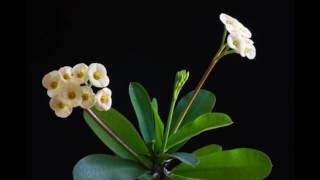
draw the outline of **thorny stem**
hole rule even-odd
[[[91,109],[84,109],[84,111],[86,111],[101,127],[102,128],[116,141],[121,145],[135,158],[145,167],[149,169],[150,168],[149,166],[145,164],[144,160],[134,151],[124,142],[104,123],[102,121]]]

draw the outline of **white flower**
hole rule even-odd
[[[82,101],[80,106],[83,108],[87,109],[92,107],[95,103],[95,95],[93,91],[90,87],[86,86],[82,86],[81,89],[81,93]]]
[[[82,63],[75,65],[72,69],[72,75],[74,79],[77,83],[82,84],[86,82],[87,81],[87,77],[88,67],[86,64]]]
[[[109,79],[107,75],[107,71],[103,64],[97,63],[91,63],[88,70],[88,77],[92,85],[96,87],[106,87],[109,83]]]
[[[59,70],[59,71],[62,76],[64,81],[71,81],[72,79],[72,68],[69,66],[63,66],[65,67],[61,67]]]
[[[106,111],[110,109],[112,104],[112,100],[111,97],[112,93],[110,89],[108,88],[104,88],[100,90],[99,90],[96,95],[96,105],[95,105],[98,110],[102,111]]]
[[[243,57],[247,57],[249,59],[254,59],[256,55],[256,50],[253,44],[254,42],[250,39],[249,39],[237,34],[236,35],[230,34],[229,35],[227,39],[227,43],[230,48],[235,50],[235,51]]]
[[[227,43],[230,48],[235,50],[236,52],[240,54],[241,50],[244,46],[245,42],[245,39],[241,36],[237,34],[233,35],[235,34],[229,34],[227,38]]]
[[[254,45],[253,46],[253,41],[249,40],[251,39],[246,39],[244,48],[243,49],[241,52],[242,53],[241,56],[243,57],[247,56],[246,57],[251,60],[255,58],[256,54],[256,49]]]
[[[42,80],[42,85],[47,89],[47,93],[49,97],[52,97],[58,94],[60,91],[63,85],[62,78],[61,74],[58,71],[54,70],[56,71],[52,71],[45,75]]]
[[[73,110],[71,106],[70,106],[66,103],[65,102],[61,97],[57,96],[56,96],[52,98],[51,97],[50,103],[49,101],[50,107],[53,111],[54,110],[56,115],[61,118],[65,118],[69,116],[72,112],[72,110]]]
[[[230,34],[238,34],[247,38],[251,38],[252,35],[249,29],[247,28],[241,23],[236,19],[226,14],[222,13],[221,13],[219,17],[221,21],[225,26],[227,30]]]
[[[82,101],[82,96],[81,98],[82,93],[81,92],[81,88],[79,84],[72,82],[74,81],[69,81],[71,82],[66,83],[62,89],[59,95],[67,104],[73,107],[76,107],[80,105]]]

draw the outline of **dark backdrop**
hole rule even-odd
[[[174,76],[176,71],[184,68],[190,71],[191,76],[182,93],[183,94],[194,88],[219,45],[223,29],[218,17],[222,11],[237,18],[251,30],[257,51],[257,57],[252,62],[237,55],[227,56],[217,65],[204,87],[214,92],[217,98],[215,110],[229,114],[235,123],[231,126],[204,133],[190,141],[182,150],[190,151],[210,143],[220,144],[226,149],[241,147],[251,147],[264,151],[271,157],[274,167],[269,179],[293,179],[294,112],[293,85],[294,81],[293,70],[294,63],[293,14],[293,3],[289,1],[224,1],[207,4],[181,4],[175,7],[173,5],[129,4],[112,5],[106,2],[100,3],[73,1],[46,1],[36,0],[27,2],[26,25],[27,74],[26,78],[28,99],[32,103],[27,106],[27,169],[28,177],[34,179],[72,179],[71,171],[77,161],[88,154],[99,153],[111,153],[99,140],[83,121],[81,109],[76,109],[68,119],[58,119],[48,105],[49,99],[41,83],[42,77],[48,72],[65,65],[72,66],[81,62],[87,63],[98,62],[102,63],[107,67],[111,82],[110,87],[113,92],[113,106],[128,117],[137,128],[137,122],[128,95],[128,85],[130,81],[137,81],[143,84],[151,95],[158,98],[161,116],[165,119],[169,106]]]

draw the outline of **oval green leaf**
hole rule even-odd
[[[94,155],[89,155],[78,161],[74,168],[72,173],[74,180],[115,180],[115,179],[119,180],[123,180],[134,179],[148,171],[133,161],[123,159],[109,155],[99,154],[92,154]]]
[[[146,155],[150,155],[148,149],[141,138],[139,134],[129,120],[119,112],[113,108],[105,112],[99,111],[94,108],[92,108],[93,111],[116,135],[134,151],[139,154]],[[90,115],[84,111],[84,118],[88,125],[106,146],[110,149],[117,155],[123,158],[129,159],[136,160],[125,148],[116,141],[97,123],[92,119]]]
[[[198,94],[187,113],[182,122],[180,128],[184,125],[195,119],[199,116],[206,113],[212,112],[213,109],[216,101],[215,95],[211,92],[207,90],[201,89]],[[183,97],[181,98],[176,107],[172,118],[171,135],[172,133],[172,128],[176,126],[178,120],[181,116],[183,112],[186,108],[188,103],[194,92],[195,91],[191,91]]]
[[[258,180],[265,179],[270,173],[272,168],[272,164],[270,158],[264,153],[260,151],[254,149],[246,148],[238,148],[238,149],[216,152],[206,155],[199,157],[200,163],[193,168],[184,164],[180,164],[172,170],[172,173],[183,176],[195,178],[199,178],[221,180]]]
[[[204,180],[206,179],[195,178],[187,177],[174,174],[175,173],[170,173],[170,179],[175,180]]]
[[[144,87],[140,84],[136,82],[131,82],[129,86],[129,91],[130,99],[135,111],[138,121],[140,130],[146,144],[151,144],[153,139],[154,139],[154,125],[153,112],[151,106],[151,101],[149,96],[147,92]]]
[[[184,152],[175,152],[177,153],[168,154],[169,157],[172,157],[177,159],[186,164],[190,166],[194,166],[199,163],[199,161],[197,157],[196,157],[192,154]]]
[[[151,172],[149,171],[147,172],[146,172],[138,177],[136,178],[139,180],[151,180],[152,179]]]
[[[162,121],[158,113],[158,106],[157,101],[154,97],[151,104],[153,112],[153,116],[155,123],[155,152],[159,152],[162,146],[163,136],[164,126]]]
[[[167,145],[166,149],[169,149],[201,133],[205,131],[206,131],[226,126],[230,125],[233,123],[229,116],[223,113],[208,113],[203,115],[202,115],[187,124],[181,128],[174,134],[170,136]]]
[[[205,146],[198,149],[193,152],[192,154],[198,157],[205,156],[203,155],[208,155],[215,152],[219,152],[222,151],[222,146],[215,144],[212,144]]]

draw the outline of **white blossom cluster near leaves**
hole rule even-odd
[[[224,13],[220,13],[220,18],[221,22],[225,25],[227,31],[230,33],[227,38],[227,43],[230,48],[233,49],[239,54],[243,57],[247,57],[249,59],[254,59],[256,55],[256,50],[254,44],[254,42],[250,39],[252,35],[249,29],[247,28],[241,23],[236,19]]]
[[[58,70],[52,71],[45,75],[42,80],[42,84],[47,90],[47,95],[51,98],[49,103],[51,108],[55,113],[58,117],[65,118],[69,116],[72,112],[73,108],[77,107],[81,107],[85,109],[90,108],[95,105],[98,110],[105,111],[110,110],[112,102],[111,96],[112,92],[108,87],[110,81],[108,76],[107,71],[104,65],[97,63],[93,63],[88,66],[84,63],[80,63],[73,67],[67,66],[62,67]],[[91,87],[102,88],[95,93]]]

